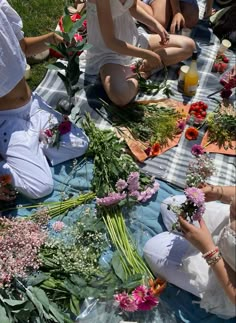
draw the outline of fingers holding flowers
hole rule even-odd
[[[215,246],[210,233],[207,227],[203,218],[202,218],[198,221],[200,226],[201,227],[197,227],[187,221],[182,217],[184,216],[179,216],[178,218],[180,226],[181,229],[185,238],[197,249],[201,252],[204,253],[214,248]]]

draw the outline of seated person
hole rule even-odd
[[[185,27],[189,28],[193,28],[198,22],[199,18],[199,10],[197,0],[138,0],[138,4],[148,13],[153,17],[167,29],[170,29],[170,33],[174,34],[180,31],[181,28]]]
[[[42,139],[42,135],[46,129],[59,124],[64,120],[62,115],[51,108],[35,93],[31,93],[24,77],[26,65],[26,60],[25,55],[30,56],[38,53],[44,51],[47,47],[46,43],[56,43],[61,41],[60,37],[54,33],[50,33],[42,36],[36,37],[25,38],[22,29],[22,22],[20,17],[9,4],[6,0],[0,0],[0,41],[1,47],[0,66],[0,174],[10,174],[12,178],[12,183],[16,190],[31,198],[40,198],[51,193],[53,189],[53,181],[51,172],[48,161],[52,165],[56,165],[70,159],[78,157],[84,154],[88,146],[88,139],[82,129],[81,129],[72,124],[69,132],[61,133],[59,147],[54,147]],[[7,200],[7,196],[6,188],[1,187],[0,198]],[[10,200],[13,196],[8,196]]]
[[[151,269],[155,275],[159,275],[171,283],[199,297],[200,297],[200,307],[225,319],[231,318],[236,316],[235,308],[236,300],[236,238],[236,186],[216,186],[208,185],[202,189],[205,194],[205,202],[206,209],[202,219],[191,224],[179,216],[179,221],[182,233],[166,232],[161,233],[150,239],[146,244],[144,248],[144,256]],[[176,216],[172,211],[168,209],[167,205],[172,203],[179,204],[185,201],[185,196],[179,195],[163,201],[161,208],[163,220],[168,230],[171,231],[172,225],[176,220]]]
[[[137,94],[139,90],[139,85],[136,74],[130,69],[136,60],[140,62],[139,71],[144,78],[148,78],[151,74],[160,70],[165,66],[175,64],[191,56],[195,46],[193,40],[187,37],[176,35],[169,35],[162,25],[137,5],[137,0],[107,0],[103,1],[95,0],[88,0],[86,4],[87,16],[87,29],[88,43],[92,45],[86,52],[86,73],[92,75],[100,75],[105,91],[112,102],[121,107],[127,105]],[[152,28],[156,34],[139,33],[133,18]]]

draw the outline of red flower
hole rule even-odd
[[[7,174],[3,174],[5,175],[1,175],[0,178],[0,184],[3,186],[7,186],[5,185],[11,184],[12,179],[11,175]]]
[[[69,132],[70,132],[71,128],[71,122],[69,121],[64,121],[60,123],[58,127],[58,129],[61,135],[63,135]]]
[[[196,140],[198,136],[198,132],[199,133],[197,129],[193,127],[189,127],[186,131],[185,134],[185,138],[189,140]]]
[[[151,152],[150,155],[153,156],[157,156],[160,152],[160,148],[161,148],[159,143],[155,143],[151,148]]]

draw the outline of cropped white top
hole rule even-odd
[[[22,30],[22,21],[20,17],[16,12],[9,4],[6,0],[0,0],[0,97],[4,96],[11,91],[24,76],[26,64],[26,60],[24,55],[18,42],[25,36]]]

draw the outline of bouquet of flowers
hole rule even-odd
[[[66,133],[70,132],[71,128],[71,123],[68,117],[69,116],[64,115],[63,118],[63,119],[60,123],[56,124],[52,124],[50,127],[46,129],[41,132],[40,137],[41,141],[42,141],[48,144],[49,146],[59,148],[61,139],[61,136],[66,134]]]
[[[186,200],[181,205],[177,205],[173,204],[172,205],[168,205],[168,208],[178,215],[182,216],[185,219],[191,223],[194,221],[198,221],[201,218],[205,211],[205,204],[204,206],[205,199],[205,195],[202,191],[201,189],[194,187],[189,187],[184,190],[185,197],[186,195]],[[180,231],[179,222],[177,221],[172,226],[173,230],[175,230]]]

